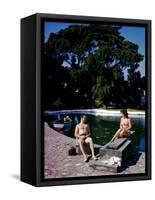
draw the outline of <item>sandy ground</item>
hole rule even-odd
[[[45,179],[52,178],[72,177],[93,176],[98,176],[96,175],[102,176],[107,175],[126,174],[130,174],[145,173],[145,153],[141,153],[134,155],[134,159],[130,160],[122,169],[121,172],[117,173],[111,172],[106,171],[96,170],[89,166],[90,163],[94,161],[90,160],[87,164],[83,160],[83,155],[68,156],[68,151],[71,146],[75,146],[75,139],[73,138],[68,137],[62,134],[57,132],[49,127],[47,123],[45,123],[44,126],[44,135],[45,133],[44,142],[44,153],[45,151],[44,160],[44,177]]]

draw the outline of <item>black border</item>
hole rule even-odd
[[[151,21],[149,20],[127,19],[111,18],[84,16],[65,15],[47,14],[36,14],[37,18],[37,30],[36,47],[37,55],[36,64],[37,68],[36,69],[37,85],[36,92],[37,96],[36,111],[37,123],[36,127],[38,136],[37,138],[36,145],[37,177],[37,186],[63,185],[75,184],[98,183],[109,182],[124,181],[151,180]],[[138,174],[116,175],[97,176],[83,177],[72,177],[64,178],[44,179],[44,134],[43,113],[41,105],[43,105],[43,93],[42,72],[43,52],[42,54],[44,40],[43,35],[44,37],[43,26],[44,21],[72,22],[85,23],[103,23],[108,24],[128,26],[145,27],[145,69],[147,80],[147,90],[146,97],[147,95],[146,106],[147,104],[146,113],[146,129],[148,136],[146,139],[146,170],[145,174]]]

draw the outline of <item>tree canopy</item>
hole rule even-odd
[[[43,91],[45,102],[44,107],[47,109],[78,108],[98,108],[109,105],[114,105],[117,107],[144,108],[144,104],[141,100],[144,94],[145,88],[145,77],[141,77],[140,71],[138,70],[139,64],[143,59],[143,55],[139,54],[139,46],[127,40],[120,33],[121,26],[97,24],[72,25],[55,33],[51,33],[48,39],[44,44],[44,56],[43,63],[44,73],[44,82],[45,82]],[[128,76],[126,80],[124,70],[128,71]]]

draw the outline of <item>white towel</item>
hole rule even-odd
[[[112,165],[117,164],[120,168],[121,164],[121,158],[113,156],[113,157],[110,158],[106,160],[101,161],[105,164]]]

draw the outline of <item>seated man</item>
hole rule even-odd
[[[91,151],[92,155],[92,157],[94,160],[98,160],[97,159],[94,153],[94,145],[91,137],[90,136],[90,129],[88,124],[87,123],[86,116],[81,116],[81,120],[79,124],[76,125],[75,132],[75,137],[76,137],[80,147],[80,149],[84,157],[84,161],[87,162],[87,157],[83,147],[84,143],[89,144],[90,146]]]

